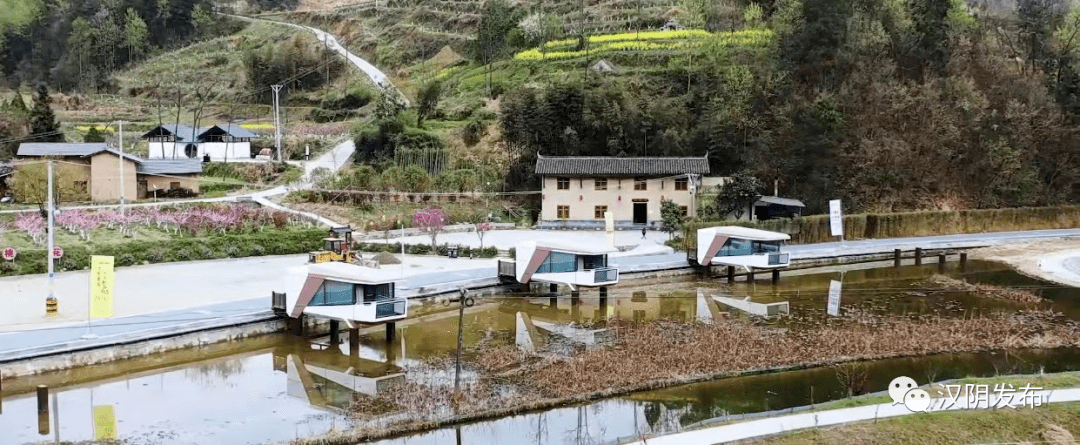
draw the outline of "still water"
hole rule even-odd
[[[409,373],[421,363],[451,354],[456,349],[457,309],[432,302],[415,311],[408,323],[399,323],[396,339],[386,343],[380,326],[363,335],[357,353],[351,356],[348,344],[329,346],[326,338],[306,340],[280,334],[3,382],[3,396],[0,400],[0,445],[90,440],[110,427],[128,444],[234,444],[282,441],[350,428],[351,422],[341,411],[353,398],[376,394],[388,380],[418,377]],[[793,314],[824,317],[829,280],[843,280],[842,310],[854,308],[887,313],[957,315],[983,311],[1020,309],[1020,304],[971,296],[963,292],[929,292],[921,282],[936,272],[936,266],[874,267],[862,265],[835,272],[812,271],[786,274],[777,286],[764,281],[732,284],[689,277],[619,284],[602,301],[594,291],[582,293],[580,298],[504,294],[484,298],[464,314],[466,346],[491,337],[512,342],[517,311],[527,312],[535,321],[553,323],[600,323],[608,316],[642,321],[660,318],[695,319],[697,293],[751,298],[755,302],[789,301]],[[386,443],[609,443],[644,432],[671,431],[708,418],[802,406],[847,396],[833,369],[812,369],[706,382],[450,428],[379,442]],[[1080,349],[987,352],[877,361],[866,364],[864,392],[880,391],[896,375],[908,375],[921,382],[961,377],[1080,370]],[[1076,319],[1080,314],[1080,302],[1075,289],[1053,286],[1021,276],[1001,265],[971,262],[966,274],[952,269],[947,274],[970,281],[1015,286],[1038,286],[1056,309]],[[40,383],[51,387],[50,411],[39,417],[33,388]]]

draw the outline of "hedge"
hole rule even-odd
[[[116,266],[128,266],[147,263],[248,257],[253,256],[294,254],[307,253],[321,248],[321,240],[327,235],[323,228],[307,228],[305,229],[281,230],[268,229],[256,232],[172,239],[164,241],[132,241],[125,243],[91,248],[84,246],[65,248],[64,257],[53,263],[56,271],[81,270],[89,267],[89,256],[94,255],[114,256]],[[0,276],[40,273],[47,272],[45,249],[21,250],[14,263],[0,260]]]
[[[448,252],[448,244],[437,245],[433,251],[430,244],[405,244],[405,253],[416,255],[434,254],[438,256],[447,256]],[[401,253],[402,249],[401,243],[354,243],[354,249],[363,252],[378,252]],[[460,246],[458,253],[459,257],[495,258],[498,254],[498,250],[496,247],[474,248],[467,246]]]
[[[945,235],[972,233],[1073,228],[1080,227],[1080,206],[1060,206],[950,211],[927,211],[875,214],[860,214],[846,215],[843,219],[845,240]],[[836,237],[831,236],[828,215],[815,215],[804,217],[758,221],[716,221],[687,223],[685,238],[690,243],[696,242],[696,231],[701,228],[729,225],[748,227],[791,234],[791,244],[803,244],[836,241]]]

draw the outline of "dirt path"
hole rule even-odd
[[[1075,287],[1080,287],[1080,240],[1069,239],[1065,240],[1030,242],[1002,245],[977,249],[970,252],[973,258],[978,259],[1003,262],[1013,267],[1023,274],[1033,277]]]

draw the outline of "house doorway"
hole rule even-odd
[[[638,225],[642,225],[647,224],[647,202],[633,202],[633,224]]]

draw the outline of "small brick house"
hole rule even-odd
[[[21,143],[16,156],[24,159],[41,158],[61,160],[74,167],[66,170],[73,172],[75,177],[66,179],[74,182],[73,186],[80,192],[85,192],[93,202],[119,202],[121,186],[124,190],[124,199],[131,200],[146,198],[152,190],[187,189],[197,194],[199,190],[199,177],[202,172],[202,163],[197,160],[150,160],[128,154],[123,154],[104,143]],[[124,163],[123,184],[121,185],[120,162]],[[18,172],[17,166],[12,174],[17,178]]]
[[[539,226],[545,228],[599,228],[604,226],[604,212],[611,211],[616,228],[659,227],[662,223],[660,208],[662,200],[671,200],[681,207],[687,216],[693,216],[696,209],[694,202],[697,191],[701,189],[703,176],[709,174],[709,161],[704,157],[558,157],[538,156],[535,173],[542,178],[542,202]]]

